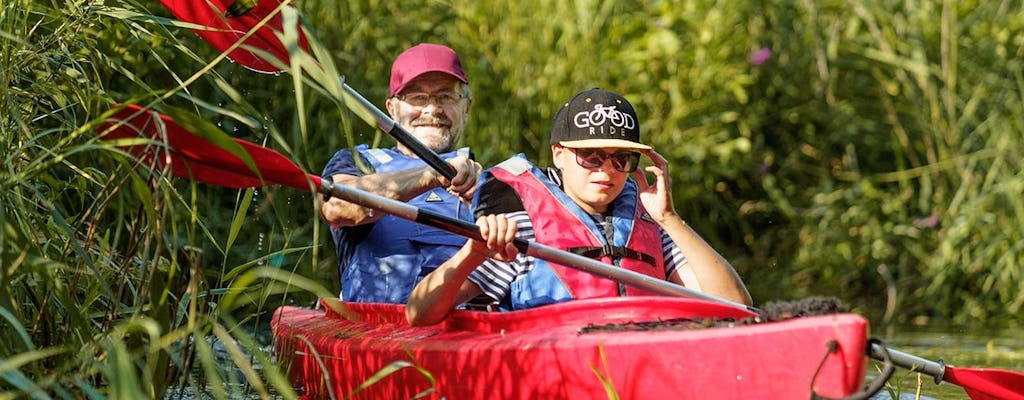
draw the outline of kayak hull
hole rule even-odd
[[[868,324],[862,316],[844,313],[767,323],[712,323],[717,320],[740,320],[752,316],[748,311],[703,300],[662,297],[633,297],[583,300],[506,313],[456,310],[444,323],[428,327],[413,327],[406,324],[402,305],[348,303],[324,299],[324,310],[283,307],[276,311],[272,322],[278,359],[287,365],[292,383],[305,398],[401,399],[405,398],[492,399],[571,399],[616,398],[622,399],[691,398],[741,399],[762,398],[810,398],[813,390],[817,395],[836,398],[851,395],[861,388],[865,374]]]

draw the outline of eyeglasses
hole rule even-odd
[[[582,167],[590,169],[601,167],[607,159],[611,159],[613,167],[620,172],[634,172],[638,167],[640,157],[640,153],[631,151],[619,151],[609,154],[599,149],[581,148],[576,148],[572,149],[576,156],[576,162]]]
[[[439,106],[448,107],[455,105],[464,98],[463,94],[450,91],[442,91],[444,92],[433,93],[415,92],[396,95],[395,98],[396,98],[409,104],[416,107],[425,107],[434,99]]]

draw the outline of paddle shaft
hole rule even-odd
[[[346,104],[369,124],[374,125],[395,139],[398,143],[402,144],[422,160],[447,179],[452,179],[456,174],[455,169],[432,150],[426,146],[400,125],[348,85],[342,82],[344,91],[343,95]]]
[[[942,382],[945,372],[946,366],[941,362],[936,362],[905,353],[896,350],[885,348],[878,343],[872,342],[868,352],[871,357],[877,360],[884,361],[883,352],[887,351],[889,355],[889,359],[896,365],[911,371],[923,373],[934,378],[936,383]]]
[[[627,284],[653,293],[670,296],[689,297],[723,303],[757,314],[758,310],[744,304],[704,294],[670,282],[628,270],[612,266],[593,259],[530,241],[516,239],[513,244],[522,252],[531,256]],[[415,222],[433,227],[474,240],[483,240],[478,227],[470,222],[453,218],[418,208],[409,204],[361,190],[334,183],[321,178],[320,191],[325,194]]]

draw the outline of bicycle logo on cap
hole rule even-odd
[[[574,124],[580,128],[586,128],[604,125],[607,120],[612,126],[625,129],[633,129],[637,125],[632,115],[617,110],[615,106],[610,106],[606,107],[601,104],[595,104],[593,111],[583,111],[576,114],[574,118]]]

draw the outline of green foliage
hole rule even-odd
[[[56,4],[26,0],[3,3],[0,30],[0,137],[6,150],[0,177],[0,374],[2,398],[161,398],[171,385],[207,390],[191,371],[197,368],[216,391],[215,398],[236,398],[248,391],[267,398],[271,391],[294,398],[289,384],[252,336],[253,326],[266,325],[271,310],[295,291],[308,298],[332,295],[322,285],[281,270],[309,251],[309,239],[293,240],[289,234],[309,238],[309,228],[280,233],[292,207],[267,215],[279,204],[268,204],[274,190],[247,197],[249,204],[235,199],[238,193],[191,185],[171,177],[164,170],[148,168],[97,139],[96,129],[116,102],[148,102],[179,91],[180,71],[195,71],[204,66],[198,57],[180,57],[173,67],[167,62],[181,51],[163,51],[173,36],[135,3],[117,7],[80,3]],[[236,215],[267,239],[230,246],[228,238],[239,236],[240,226],[224,224]],[[200,76],[214,84],[224,81],[212,72]],[[224,357],[211,350],[209,340],[222,344]],[[246,385],[241,385],[235,371],[244,375]],[[226,86],[211,86],[230,94]],[[227,361],[237,368],[223,368]],[[309,195],[300,202],[311,204]]]
[[[578,90],[596,86],[624,93],[639,110],[645,139],[670,161],[676,210],[737,267],[756,299],[763,301],[821,294],[839,296],[858,311],[887,323],[934,319],[985,325],[1020,325],[1024,311],[1024,221],[1021,110],[1024,106],[1024,15],[1015,2],[884,1],[861,3],[830,1],[724,3],[707,1],[603,2],[590,0],[509,2],[431,1],[415,5],[381,1],[304,1],[295,3],[319,61],[296,57],[304,73],[257,74],[231,62],[210,63],[220,54],[175,21],[159,2],[58,2],[11,0],[0,5],[0,140],[6,149],[0,171],[0,372],[1,397],[160,397],[171,386],[191,385],[217,398],[236,397],[234,390],[293,395],[252,336],[252,326],[263,326],[274,307],[337,293],[333,251],[311,195],[280,187],[235,191],[186,182],[151,168],[98,140],[96,129],[116,103],[180,108],[234,136],[272,147],[316,174],[334,151],[360,143],[389,146],[392,140],[361,121],[344,104],[337,76],[383,109],[391,59],[417,42],[443,42],[459,51],[471,80],[473,107],[465,142],[488,167],[519,151],[542,164],[549,163],[548,126],[556,108]],[[239,366],[247,386],[234,374],[217,367],[226,362]]]
[[[1009,185],[1020,179],[1020,166],[1006,160],[1022,149],[1013,147],[1022,131],[1014,110],[1020,107],[1019,55],[1022,33],[1006,27],[1020,24],[1018,16],[999,5],[934,4],[929,7],[945,8],[937,30],[929,8],[907,10],[885,3],[832,10],[802,10],[809,26],[834,25],[828,36],[784,46],[816,59],[802,72],[788,74],[822,78],[803,91],[807,98],[800,107],[784,111],[792,116],[772,125],[791,131],[786,146],[773,151],[777,174],[765,183],[778,210],[798,228],[776,231],[799,241],[791,267],[791,287],[797,295],[823,290],[862,299],[863,311],[876,316],[888,305],[887,315],[901,320],[930,316],[961,320],[1020,323],[1020,254],[1019,204],[986,187]],[[879,296],[886,288],[891,285],[890,298]],[[997,27],[972,21],[997,21]],[[794,26],[799,31],[822,32],[800,26]],[[984,206],[966,208],[978,201]]]

